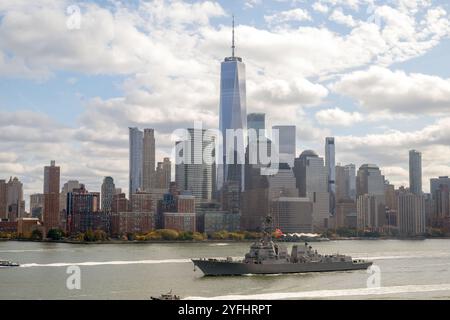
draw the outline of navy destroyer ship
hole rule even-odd
[[[262,237],[251,245],[250,250],[245,256],[244,260],[235,260],[230,257],[223,259],[191,259],[195,267],[200,269],[205,276],[232,276],[250,274],[274,274],[297,273],[363,270],[372,265],[372,262],[363,260],[354,260],[352,257],[340,254],[328,255],[321,255],[307,243],[303,245],[293,245],[290,255],[286,247],[272,240],[272,217],[267,216],[263,225],[263,230]]]

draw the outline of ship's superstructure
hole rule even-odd
[[[192,259],[193,263],[197,267],[206,275],[213,275],[217,276],[224,275],[265,274],[291,273],[320,272],[355,270],[367,269],[373,262],[361,260],[353,260],[352,257],[340,254],[328,255],[324,255],[320,254],[307,243],[303,245],[293,245],[290,255],[285,246],[275,242],[272,239],[272,219],[269,215],[265,220],[262,237],[251,245],[250,250],[245,256],[244,260],[234,260],[229,257],[225,259]]]

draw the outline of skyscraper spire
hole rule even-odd
[[[234,13],[232,16],[232,56],[234,59],[235,55],[235,24]]]

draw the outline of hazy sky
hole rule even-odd
[[[192,127],[194,120],[201,120],[207,128],[218,128],[220,62],[231,53],[231,14],[236,16],[237,53],[246,62],[248,112],[266,112],[269,125],[296,124],[298,153],[307,148],[324,155],[324,137],[336,136],[337,163],[377,163],[388,179],[398,185],[408,185],[408,149],[423,151],[424,189],[428,190],[430,177],[450,174],[450,7],[448,1],[418,0],[311,0],[129,1],[0,0],[0,179],[18,176],[24,183],[26,196],[34,192],[42,192],[43,167],[53,159],[61,166],[62,184],[69,179],[78,179],[94,192],[99,190],[103,176],[113,175],[117,186],[127,190],[128,168],[128,126],[156,128],[158,162],[172,150],[171,134],[174,129]]]

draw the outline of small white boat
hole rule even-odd
[[[0,267],[17,267],[21,265],[18,263],[13,262],[8,260],[0,260]]]

